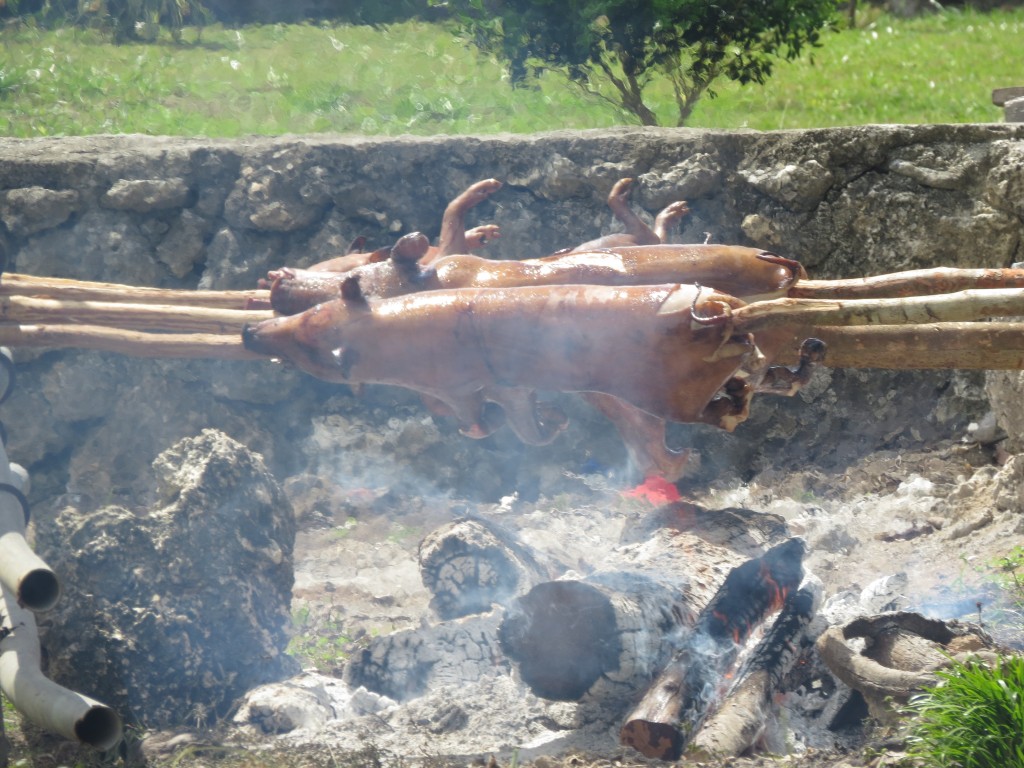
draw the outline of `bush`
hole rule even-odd
[[[954,664],[950,669],[938,672],[941,682],[922,695],[911,700],[908,711],[917,717],[910,725],[909,754],[931,768],[1021,768],[1024,764],[1024,657],[1007,657],[991,668],[975,662]]]
[[[655,77],[671,82],[677,107],[677,125],[684,125],[699,97],[715,95],[712,86],[719,77],[743,83],[765,83],[776,61],[797,59],[805,48],[819,45],[821,31],[833,25],[837,0],[773,0],[767,3],[744,0],[499,0],[444,0],[461,32],[484,52],[505,61],[512,84],[528,84],[546,70],[561,73],[589,93],[610,102],[645,125],[658,125],[657,117],[644,101],[644,90]]]

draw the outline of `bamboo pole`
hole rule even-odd
[[[1024,288],[1024,269],[1017,268],[995,269],[966,269],[941,267],[908,271],[858,278],[827,280],[798,280],[787,292],[789,298],[816,299],[894,298],[951,293],[968,289]]]
[[[738,332],[755,332],[775,327],[911,325],[982,320],[986,318],[1024,316],[1024,289],[1010,288],[1006,289],[973,289],[947,294],[899,298],[832,300],[787,298],[755,302],[716,317],[694,320],[703,323],[728,322]]]
[[[61,278],[43,277],[14,273],[4,273],[0,278],[0,296],[21,296],[79,301],[122,302],[140,304],[156,304],[245,310],[250,301],[269,302],[269,290],[212,291],[163,289],[110,283],[92,282]]]
[[[1024,370],[1024,322],[964,322],[911,325],[851,326],[811,327],[805,335],[821,339],[827,346],[825,365],[834,368],[881,368],[893,370],[952,369],[995,370]],[[795,335],[790,352],[778,362],[789,364],[796,363],[799,341]]]
[[[245,310],[175,305],[141,304],[121,302],[70,301],[54,299],[42,299],[20,296],[2,296],[0,300],[0,320],[22,324],[75,324],[109,326],[133,330],[181,331],[213,334],[240,333],[243,325],[274,317],[270,310]]]
[[[195,358],[237,360],[267,360],[265,356],[247,349],[243,346],[240,329],[235,334],[169,333],[155,333],[85,325],[21,325],[0,323],[0,345],[41,348],[74,348],[119,353],[127,356],[153,358]]]

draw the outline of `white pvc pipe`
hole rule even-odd
[[[0,689],[17,710],[31,722],[48,731],[102,750],[110,749],[122,739],[122,721],[113,709],[97,701],[56,684],[42,674],[40,666],[41,656],[34,614],[18,605],[11,592],[4,588],[0,590],[0,611],[4,615],[3,628],[10,631],[0,643]]]
[[[60,595],[60,586],[56,574],[29,546],[24,537],[26,528],[25,511],[17,498],[8,491],[0,490],[0,584],[16,597],[19,604],[36,611],[47,610],[55,605]],[[8,461],[5,447],[0,441],[0,483],[9,484],[23,491],[27,489],[26,473],[13,471]]]

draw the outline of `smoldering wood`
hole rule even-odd
[[[581,578],[541,582],[508,606],[498,631],[502,650],[516,665],[520,678],[539,696],[559,700],[598,700],[604,696],[626,701],[643,689],[670,658],[673,645],[665,639],[679,636],[695,624],[702,607],[709,603],[731,570],[789,536],[782,517],[740,509],[710,510],[684,502],[675,502],[645,515],[625,531],[619,549],[605,567]]]
[[[551,700],[578,701],[604,677],[626,682],[647,679],[665,661],[664,638],[683,629],[695,620],[691,608],[677,591],[642,574],[601,574],[586,580],[551,581],[538,584],[512,606],[499,627],[499,639],[503,652],[515,662],[523,682],[538,696]]]
[[[797,589],[803,576],[802,561],[806,546],[801,539],[792,538],[772,548],[761,557],[749,560],[731,571],[714,597],[701,611],[693,628],[684,638],[668,663],[627,718],[620,731],[620,742],[637,750],[646,756],[666,760],[678,760],[716,704],[717,692],[726,673],[733,667],[742,644],[770,612],[781,607],[787,593]]]
[[[459,519],[434,530],[421,541],[418,551],[419,570],[424,585],[432,595],[430,605],[443,620],[488,611],[494,603],[502,604],[527,591],[534,585],[549,578],[549,574],[529,550],[509,531],[491,522],[478,519]]]
[[[692,741],[690,753],[707,757],[737,756],[752,748],[765,729],[771,695],[779,689],[782,681],[802,654],[813,645],[814,639],[807,634],[822,599],[823,588],[820,581],[808,580],[799,588],[786,596],[782,609],[770,628],[736,676],[736,683],[729,691],[717,711],[711,715]]]

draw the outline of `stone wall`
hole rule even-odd
[[[473,213],[472,223],[497,222],[503,236],[486,251],[497,259],[541,256],[616,228],[603,199],[614,181],[626,175],[640,179],[633,201],[648,219],[671,200],[686,199],[693,210],[675,240],[754,244],[802,261],[813,277],[853,276],[930,266],[1003,266],[1024,258],[1024,126],[874,126],[772,133],[645,129],[510,136],[375,139],[322,136],[216,140],[126,136],[0,141],[0,250],[10,271],[164,287],[248,289],[271,267],[305,265],[339,253],[359,234],[376,247],[416,229],[436,238],[445,203],[473,181],[495,176],[506,186]],[[553,446],[525,449],[504,431],[483,442],[467,440],[428,417],[416,398],[400,390],[370,387],[360,396],[270,364],[130,359],[101,353],[20,351],[20,386],[1,414],[10,432],[9,453],[33,472],[33,498],[45,508],[69,493],[82,503],[144,503],[154,492],[150,464],[165,448],[208,427],[221,430],[264,456],[271,471],[282,480],[324,464],[353,481],[401,486],[424,482],[440,492],[492,500],[515,489],[526,495],[555,489],[562,472],[621,466],[624,452],[599,416],[574,401],[567,404],[575,423]],[[671,438],[699,447],[707,475],[745,475],[774,463],[813,462],[828,470],[868,450],[955,436],[988,408],[977,374],[834,371],[821,373],[803,395],[790,401],[759,400],[750,421],[730,436],[699,427],[677,427]],[[366,457],[371,450],[395,459],[387,468]]]

